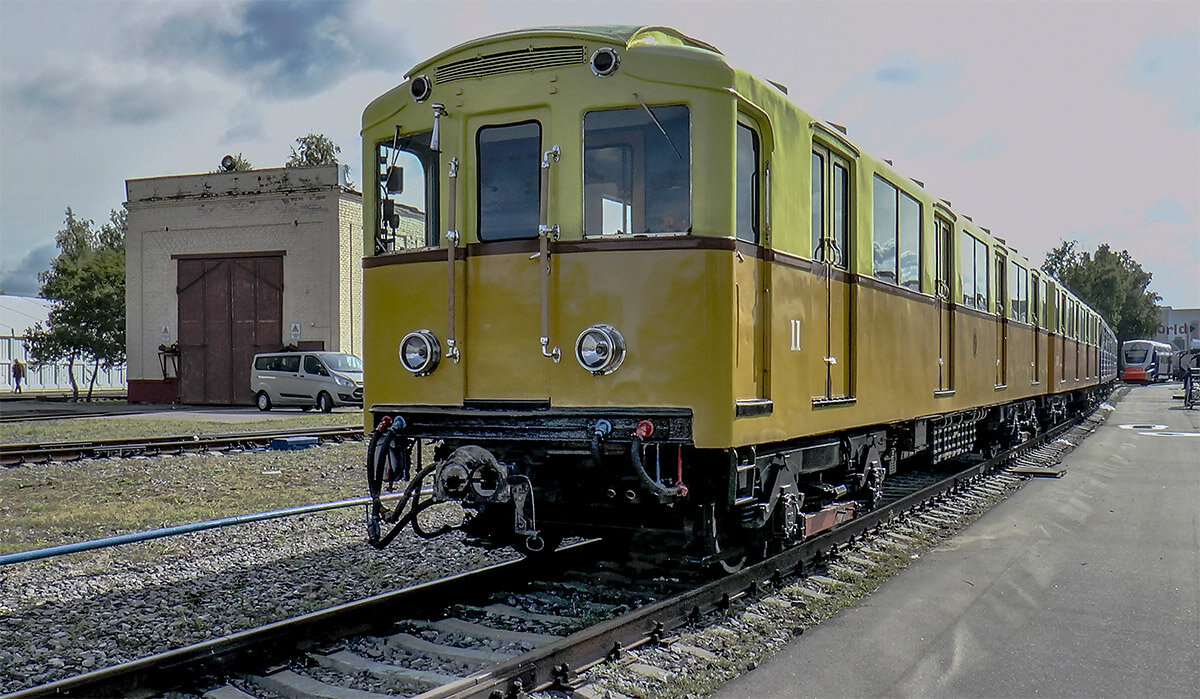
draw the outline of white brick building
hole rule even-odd
[[[128,228],[126,242],[127,365],[130,402],[174,402],[216,404],[250,404],[248,378],[251,355],[288,346],[361,354],[362,195],[346,187],[337,166],[307,168],[282,168],[127,180]]]

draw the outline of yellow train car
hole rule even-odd
[[[477,514],[462,527],[482,543],[541,551],[567,535],[650,536],[663,547],[727,564],[752,551],[812,534],[876,501],[885,478],[909,460],[938,461],[969,451],[995,451],[1091,402],[1115,376],[1115,341],[1098,316],[1001,240],[854,143],[841,127],[814,118],[793,104],[782,87],[736,69],[712,46],[665,27],[539,28],[487,37],[458,46],[413,67],[405,81],[371,103],[363,114],[365,269],[365,401],[372,437],[368,483],[377,497],[391,480],[410,477],[410,497],[391,509],[377,498],[369,538],[382,546],[421,509],[415,484],[431,479],[437,498],[458,500]],[[434,445],[433,463],[421,462],[419,444]]]

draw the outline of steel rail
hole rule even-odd
[[[998,470],[1017,457],[1052,440],[1084,420],[1062,424],[1023,444],[892,502],[846,523],[833,530],[752,566],[671,599],[661,601],[579,632],[449,684],[419,695],[420,699],[460,699],[469,697],[518,696],[522,693],[553,688],[567,690],[573,676],[605,660],[619,656],[622,651],[660,640],[674,630],[716,609],[727,608],[731,600],[765,588],[778,587],[786,576],[801,572],[827,552],[850,542],[877,528],[900,514],[949,493],[991,471]]]
[[[70,461],[79,459],[166,453],[176,453],[269,443],[272,439],[297,436],[314,436],[320,439],[361,439],[364,435],[362,427],[319,427],[210,435],[176,435],[127,439],[84,440],[44,444],[0,444],[0,464],[10,466],[33,462]]]
[[[420,695],[424,699],[507,696],[555,687],[567,689],[574,675],[632,648],[663,640],[669,633],[713,610],[728,608],[733,599],[781,586],[787,576],[798,574],[830,552],[867,534],[900,515],[955,491],[1084,422],[1085,418],[1062,424],[1021,445],[893,501],[821,535],[745,569],[682,594],[633,611]],[[511,588],[551,565],[564,567],[594,558],[595,540],[563,548],[541,563],[523,560],[500,564],[361,600],[66,679],[20,691],[11,697],[70,696],[111,696],[164,691],[198,677],[266,665],[289,656],[316,649],[349,635],[386,631],[397,620],[391,613],[400,611],[405,619],[443,605],[477,597],[483,591]]]
[[[511,589],[554,566],[580,565],[594,556],[599,540],[590,540],[562,548],[543,561],[515,560],[412,586],[214,639],[20,691],[7,695],[6,699],[55,696],[78,697],[126,696],[159,693],[206,675],[233,672],[271,663],[305,651],[310,651],[347,636],[389,630],[398,613],[409,619],[415,612],[442,607],[455,601],[477,598],[484,590]]]

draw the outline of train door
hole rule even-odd
[[[818,309],[817,317],[824,321],[824,395],[816,397],[818,401],[849,401],[854,394],[853,353],[854,326],[852,288],[847,272],[849,260],[850,223],[852,219],[852,202],[850,192],[850,160],[814,142],[811,165],[812,175],[812,225],[813,257],[821,276],[823,308]]]
[[[936,236],[935,240],[936,268],[935,288],[938,301],[938,392],[954,392],[954,305],[952,301],[953,259],[953,226],[947,219],[935,215]]]
[[[737,335],[734,363],[736,397],[740,406],[754,407],[769,399],[767,343],[769,264],[759,252],[761,246],[767,246],[763,216],[766,179],[763,141],[755,128],[739,119],[736,131],[736,239],[752,246],[749,254],[739,254],[735,259],[734,287]]]
[[[1068,339],[1067,326],[1068,306],[1065,293],[1060,291],[1058,296],[1059,300],[1057,312],[1060,347],[1059,358],[1059,383],[1065,383],[1067,374],[1067,355]]]
[[[1032,360],[1032,373],[1031,382],[1038,385],[1041,380],[1041,360],[1040,356],[1041,338],[1040,326],[1041,320],[1040,314],[1041,288],[1041,280],[1037,274],[1031,274],[1030,285],[1031,297],[1029,301],[1029,319],[1032,329],[1032,350],[1031,354]]]
[[[469,149],[464,156],[474,167],[463,168],[474,175],[457,184],[468,201],[466,226],[474,226],[478,244],[472,245],[465,259],[465,340],[462,354],[465,367],[465,400],[549,400],[551,359],[544,358],[538,346],[550,300],[545,285],[553,279],[546,268],[550,255],[544,255],[540,227],[545,182],[543,178],[544,128],[549,116],[542,110],[534,110],[516,117],[510,114],[468,120]],[[521,381],[513,381],[514,371],[519,372]]]
[[[997,339],[995,385],[999,387],[1007,386],[1007,351],[1008,317],[1006,310],[1008,298],[1007,283],[1007,258],[1003,252],[997,250],[994,257],[994,265],[996,285],[996,335]]]

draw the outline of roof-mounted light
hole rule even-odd
[[[607,77],[615,73],[620,64],[620,57],[615,49],[608,47],[602,47],[594,52],[590,59],[590,66],[594,74],[600,77]]]

